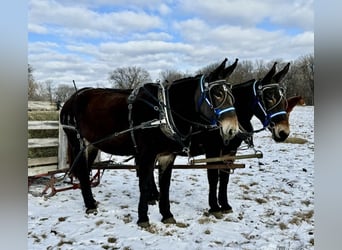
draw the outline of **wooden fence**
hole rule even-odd
[[[37,148],[58,147],[58,155],[56,156],[45,157],[33,158],[28,158],[28,176],[34,176],[47,173],[47,172],[52,171],[63,169],[67,168],[66,153],[66,141],[64,133],[59,124],[59,121],[28,121],[28,130],[58,130],[58,138],[32,138],[28,139],[28,149]]]
[[[49,147],[54,147],[58,148],[58,155],[46,157],[42,157],[28,158],[28,177],[36,176],[48,173],[49,171],[53,171],[65,169],[68,167],[66,157],[66,137],[60,125],[58,120],[38,121],[34,121],[28,120],[28,131],[39,130],[56,130],[59,132],[54,134],[58,134],[58,137],[36,138],[28,138],[28,148],[31,149],[37,149],[37,150]],[[28,102],[28,111],[33,112],[56,111],[56,106],[48,102]]]
[[[28,158],[28,177],[37,177],[41,175],[49,174],[49,172],[54,172],[58,171],[62,172],[67,170],[69,167],[67,160],[67,139],[62,127],[58,120],[52,120],[40,121],[28,120],[28,130],[57,130],[59,135],[55,137],[39,138],[28,138],[28,149],[41,149],[49,147],[54,147],[58,148],[58,152],[56,156],[42,157]],[[48,102],[40,102],[38,101],[32,102],[28,101],[28,112],[35,112],[56,111],[56,105],[52,103]],[[100,150],[94,162],[100,162]]]

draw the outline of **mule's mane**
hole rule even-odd
[[[176,84],[187,81],[192,80],[193,80],[199,77],[201,75],[197,75],[194,77],[192,76],[184,78],[178,79],[172,82],[172,84]]]
[[[77,91],[80,92],[78,93],[85,91],[93,89],[95,89],[99,91],[109,92],[116,93],[120,93],[129,94],[134,90],[132,89],[127,89],[111,88],[98,88],[87,87],[83,88]]]

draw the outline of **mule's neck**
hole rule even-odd
[[[186,119],[197,122],[200,121],[200,115],[196,108],[196,104],[194,96],[195,96],[196,92],[199,88],[199,81],[201,81],[197,78],[186,78],[175,82],[170,86],[169,90],[169,101],[171,109],[176,113]]]
[[[251,120],[254,115],[256,115],[256,101],[257,101],[253,91],[253,86],[254,80],[252,80],[241,84],[233,85],[232,90],[233,95],[235,99],[235,103],[234,104],[239,122],[240,124],[243,128],[244,129],[249,132],[253,131],[253,127],[251,123]]]
[[[187,78],[176,81],[169,86],[167,90],[168,98],[168,108],[170,109],[174,124],[179,133],[183,135],[187,135],[197,129],[194,125],[195,123],[200,121],[200,115],[197,111],[194,96],[196,92],[199,87],[199,79],[196,77]]]

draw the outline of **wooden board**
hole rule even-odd
[[[36,148],[53,147],[57,147],[59,144],[59,139],[57,138],[30,138],[32,139],[28,139],[28,148]]]
[[[28,121],[28,130],[55,130],[59,129],[59,121]]]
[[[57,169],[57,165],[49,165],[47,166],[30,167],[28,169],[28,177],[31,177],[39,175],[46,174],[51,171],[56,171]]]
[[[53,164],[57,164],[58,162],[58,157],[56,156],[52,156],[54,157],[49,157],[33,158],[28,158],[28,167],[35,166],[48,165]]]
[[[236,164],[228,164],[230,165],[224,164],[217,164],[203,165],[205,164],[199,165],[177,164],[173,166],[173,169],[229,169],[244,168],[246,164],[238,164],[234,163]],[[94,169],[137,169],[139,168],[135,165],[121,164],[114,164],[110,162],[106,161],[102,162],[95,163],[92,167]],[[155,168],[159,168],[158,164]]]

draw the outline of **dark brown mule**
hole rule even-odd
[[[204,154],[208,157],[217,157],[224,154],[228,154],[235,155],[239,146],[245,140],[252,145],[252,136],[255,131],[252,126],[251,120],[254,115],[259,119],[263,126],[262,130],[267,128],[271,131],[273,139],[278,142],[283,141],[288,137],[290,130],[288,113],[292,110],[293,105],[295,105],[295,99],[291,99],[290,103],[287,102],[284,91],[279,84],[290,68],[288,63],[283,69],[276,74],[276,62],[271,69],[262,80],[252,80],[239,84],[233,86],[232,90],[235,101],[234,105],[236,109],[242,132],[230,141],[228,145],[224,145],[219,138],[219,133],[216,131],[203,132],[200,134],[192,136],[191,141],[190,155],[193,156]],[[209,193],[209,200],[210,212],[231,211],[231,207],[228,202],[227,191],[227,187],[229,180],[229,171],[223,170],[208,169]],[[165,165],[164,169],[173,164],[176,154],[159,156],[159,164]],[[156,193],[156,187],[152,185],[152,192]],[[219,183],[219,189],[217,195],[217,189]]]
[[[79,90],[68,99],[61,110],[60,119],[68,139],[70,156],[71,172],[80,182],[81,190],[87,212],[93,212],[97,207],[97,203],[93,197],[89,181],[89,173],[98,149],[107,153],[115,155],[133,155],[139,170],[139,182],[140,198],[138,208],[138,224],[144,226],[148,225],[148,202],[152,180],[155,159],[158,154],[164,152],[178,152],[187,149],[191,135],[205,129],[218,129],[222,141],[229,141],[235,136],[239,129],[230,88],[224,81],[212,81],[223,79],[229,75],[235,68],[236,64],[229,68],[212,72],[208,75],[201,75],[178,80],[167,86],[159,84],[146,84],[135,90],[128,90],[89,88]],[[162,216],[162,221],[169,221],[174,222],[173,216],[170,210],[169,194],[170,178],[171,172],[166,171],[160,181],[160,212]]]
[[[287,99],[288,103],[287,113],[290,113],[296,105],[306,105],[305,102],[304,98],[301,96],[295,96]]]

